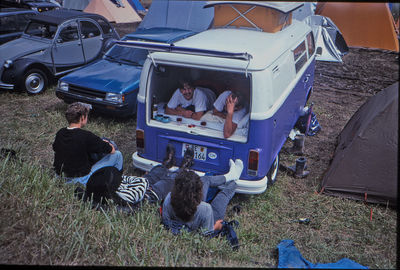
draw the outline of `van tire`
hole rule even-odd
[[[47,89],[48,79],[46,73],[41,70],[41,69],[34,68],[29,70],[24,75],[22,84],[23,88],[27,93],[31,95],[35,95],[43,92]]]
[[[270,169],[269,170],[267,174],[268,179],[268,183],[270,183],[271,187],[274,184],[277,178],[278,171],[279,167],[279,153],[278,153],[272,164]]]

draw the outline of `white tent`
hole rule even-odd
[[[347,44],[338,28],[330,19],[330,18],[318,15],[312,15],[305,18],[304,21],[312,27],[314,37],[316,45],[316,47],[323,49],[320,51],[317,49],[317,54],[316,59],[320,61],[342,62],[342,57],[347,54],[349,50]]]

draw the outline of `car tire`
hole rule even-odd
[[[268,179],[268,183],[272,186],[275,182],[276,181],[279,168],[279,153],[278,153],[272,164],[270,169],[269,170],[267,174]]]
[[[25,73],[22,84],[23,88],[28,94],[35,95],[43,92],[47,89],[48,79],[46,73],[39,69],[30,69]]]

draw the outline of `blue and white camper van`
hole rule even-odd
[[[134,167],[148,171],[154,166],[161,163],[168,143],[175,145],[178,166],[187,147],[193,147],[195,154],[195,162],[192,168],[201,175],[207,172],[223,174],[229,170],[229,159],[241,159],[245,165],[237,187],[237,193],[257,194],[265,191],[269,182],[275,182],[279,163],[279,153],[289,134],[301,114],[311,92],[314,79],[315,59],[315,47],[312,29],[305,23],[292,19],[291,13],[303,4],[294,2],[212,1],[205,8],[214,8],[214,24],[212,28],[173,44],[160,45],[141,42],[117,42],[126,46],[146,47],[151,51],[143,67],[139,86],[136,137],[137,151],[132,155]],[[247,99],[248,113],[239,123],[234,134],[228,138],[223,137],[223,120],[211,117],[207,117],[206,124],[202,126],[203,118],[198,121],[186,118],[178,122],[176,116],[165,114],[164,109],[173,93],[178,87],[178,81],[184,76],[190,76],[196,87],[209,88],[217,96],[226,89],[242,92]]]

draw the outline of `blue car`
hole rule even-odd
[[[139,87],[140,76],[143,64],[147,58],[148,50],[128,47],[121,45],[115,44],[101,59],[89,65],[75,71],[59,79],[56,96],[68,103],[79,101],[91,104],[95,111],[113,116],[126,117],[136,114],[137,104],[137,95]],[[124,41],[132,40],[171,44],[205,30],[211,25],[214,11],[203,8],[207,1],[176,1],[154,0],[148,13],[136,31],[123,37]]]

